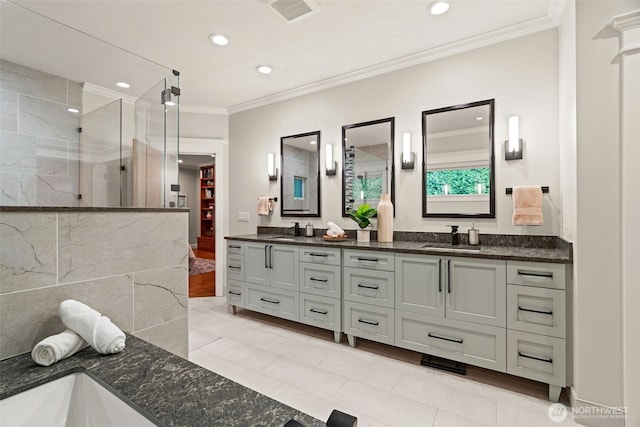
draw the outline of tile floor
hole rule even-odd
[[[345,335],[341,344],[334,343],[332,332],[240,309],[233,316],[223,297],[189,299],[189,359],[195,363],[322,420],[326,420],[333,408],[358,416],[359,427],[400,426],[487,426],[506,427],[579,426],[568,418],[561,423],[552,422],[547,413],[551,403],[545,400],[546,385],[468,366],[467,377],[419,366],[421,354],[359,339],[355,349],[348,346]],[[566,391],[561,398],[566,402]]]

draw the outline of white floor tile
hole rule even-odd
[[[223,297],[189,299],[189,314],[190,360],[197,364],[324,421],[334,408],[358,417],[359,427],[487,427],[534,427],[578,426],[569,417],[562,423],[553,423],[548,416],[549,402],[494,386],[407,362],[412,356],[399,360],[389,357],[382,348],[383,355],[333,342],[332,334],[322,330],[316,330],[286,322],[279,325],[279,321],[248,312],[232,315]]]
[[[396,396],[371,386],[355,382],[349,381],[338,393],[333,399],[340,402],[344,407],[368,417],[393,426],[416,427],[431,426],[435,419],[437,409],[411,400]]]
[[[412,377],[402,376],[393,390],[392,394],[416,401],[423,404],[438,408],[468,419],[477,421],[478,423],[492,426],[496,426],[497,422],[497,410],[498,402],[490,397],[473,393],[463,389],[450,386],[433,381],[424,381]]]

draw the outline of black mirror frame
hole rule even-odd
[[[390,176],[390,195],[391,201],[394,207],[394,218],[395,216],[395,156],[394,152],[395,138],[395,116],[381,119],[347,125],[342,126],[342,217],[348,217],[346,206],[345,192],[346,184],[345,176],[346,156],[346,147],[345,142],[346,134],[346,130],[360,127],[388,122],[390,123],[390,138],[389,142],[390,148],[391,165]]]
[[[321,165],[320,160],[321,146],[321,130],[294,135],[290,135],[281,137],[280,150],[281,157],[280,162],[280,201],[281,199],[280,208],[281,206],[280,213],[281,217],[321,217],[321,176],[320,169]],[[284,148],[284,140],[290,138],[294,138],[311,136],[316,134],[317,138],[317,161],[318,165],[317,182],[317,213],[313,214],[299,213],[286,213],[284,202]]]
[[[447,107],[424,111],[421,113],[422,121],[423,152],[421,176],[422,186],[422,218],[495,218],[495,188],[496,184],[495,177],[494,131],[495,103],[495,98],[481,101],[456,105]],[[490,153],[490,170],[489,213],[464,214],[458,213],[427,213],[427,206],[426,170],[427,154],[427,115],[480,106],[489,104],[490,108],[489,135]]]

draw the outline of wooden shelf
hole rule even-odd
[[[201,206],[200,231],[201,234],[198,238],[198,249],[208,251],[215,252],[215,241],[213,237],[214,233],[215,215],[215,165],[206,166],[200,167],[200,202]],[[212,214],[211,218],[207,218],[208,213]]]

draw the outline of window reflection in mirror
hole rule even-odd
[[[320,165],[320,131],[281,137],[281,216],[293,216],[320,217],[320,181],[319,177]]]
[[[493,141],[494,99],[425,111],[422,113],[423,123],[423,157],[424,161],[423,178],[423,217],[495,217],[494,166]]]
[[[373,207],[377,207],[382,194],[390,193],[392,202],[394,201],[393,161],[394,117],[349,125],[342,126],[343,156],[343,216],[347,216],[348,212],[365,203]]]

